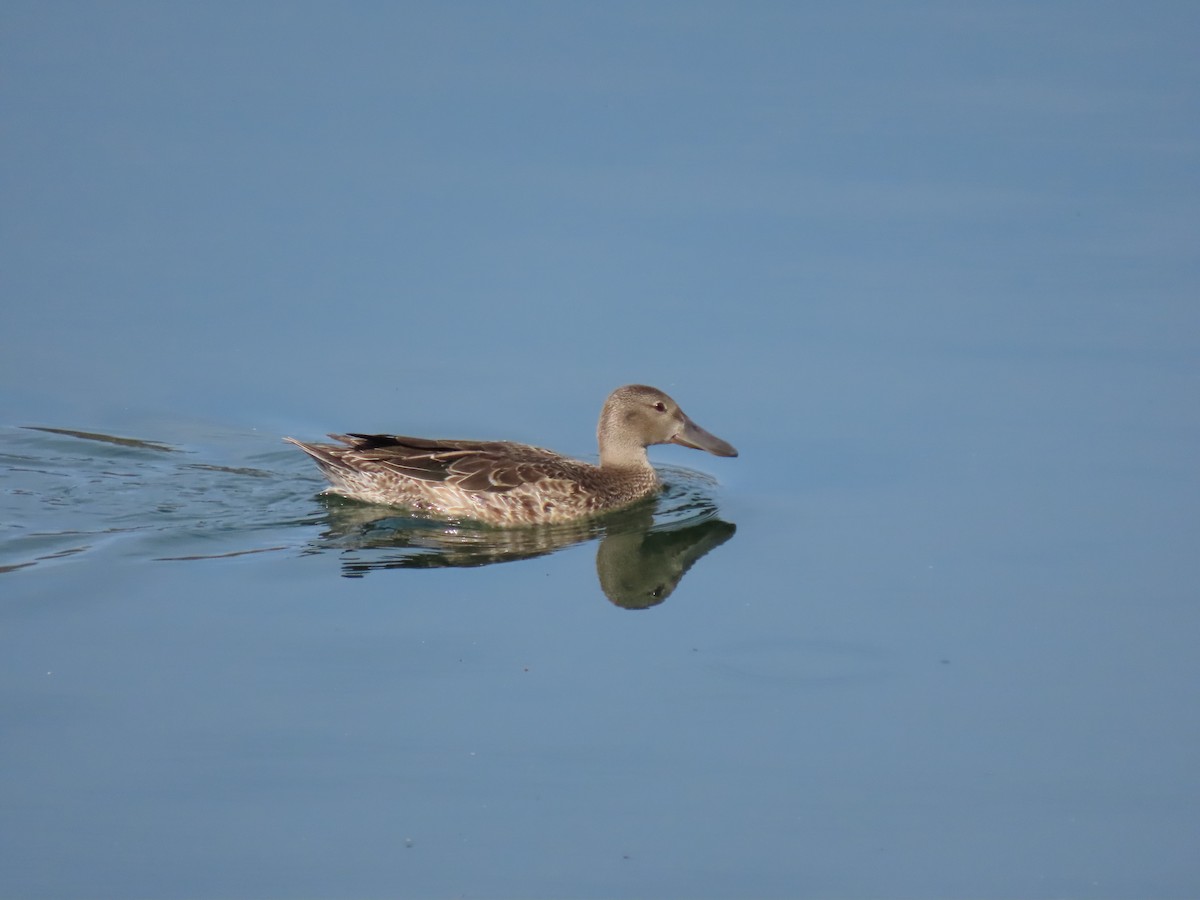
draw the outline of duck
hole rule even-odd
[[[737,449],[694,423],[668,394],[651,386],[630,383],[611,392],[603,405],[597,428],[599,464],[592,464],[543,448],[515,442],[423,438],[388,434],[329,434],[339,444],[309,443],[290,437],[284,439],[312,457],[331,484],[325,492],[365,502],[401,507],[420,517],[454,521],[465,520],[501,527],[569,522],[621,509],[659,492],[663,483],[646,455],[648,445],[675,444],[723,457],[738,457]]]

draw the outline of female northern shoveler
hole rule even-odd
[[[331,483],[328,491],[364,501],[401,506],[436,518],[471,519],[494,525],[511,525],[563,522],[622,508],[659,490],[660,482],[645,453],[648,445],[673,443],[725,457],[738,456],[734,447],[694,424],[665,392],[645,385],[627,385],[610,393],[601,413],[597,431],[600,455],[599,466],[575,460],[545,449],[517,443],[426,439],[394,435],[330,434],[345,446],[306,443],[286,438],[314,458]]]

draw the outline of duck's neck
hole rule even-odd
[[[621,420],[622,411],[611,395],[601,412],[597,427],[597,436],[601,469],[652,470],[647,455],[645,442],[631,435],[628,423]]]
[[[645,447],[639,444],[623,444],[601,439],[600,444],[600,467],[607,469],[634,469],[643,470],[651,468]]]

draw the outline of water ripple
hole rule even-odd
[[[614,567],[611,560],[653,556],[656,565],[673,574],[700,545],[706,551],[731,535],[733,527],[723,522],[717,531],[700,527],[718,521],[714,480],[684,468],[660,467],[665,485],[660,497],[607,516],[575,523],[512,529],[414,519],[397,510],[320,494],[324,483],[303,457],[276,443],[276,437],[251,431],[215,431],[196,436],[195,428],[186,428],[187,442],[113,435],[67,427],[0,427],[0,573],[12,573],[110,551],[140,561],[188,561],[226,559],[283,552],[335,554],[343,574],[355,577],[380,569],[482,565],[533,557],[597,539],[605,551],[597,561],[602,581],[629,566]],[[644,566],[651,576],[650,596],[671,578]]]

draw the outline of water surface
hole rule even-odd
[[[1195,4],[732,5],[352,7],[104,4],[85,8],[8,1],[0,14],[0,238],[0,897],[1193,897],[1199,892],[1200,685],[1200,453],[1200,130]],[[668,487],[658,500],[579,527],[510,533],[432,523],[322,495],[319,473],[281,437],[353,431],[524,441],[588,458],[603,397],[631,381],[665,388],[697,422],[740,448],[737,460],[653,447]]]

